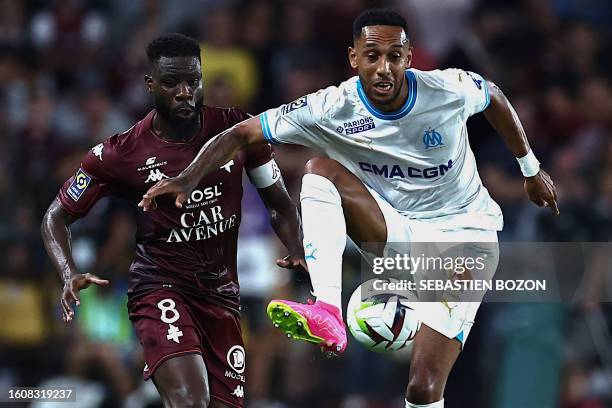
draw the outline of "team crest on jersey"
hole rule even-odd
[[[439,147],[444,146],[443,139],[442,135],[434,129],[428,128],[424,133],[423,138],[423,142],[426,149],[436,148]]]
[[[336,130],[340,133],[346,132],[347,136],[348,135],[364,132],[375,128],[374,118],[370,117],[364,118],[352,121],[344,122],[343,126],[339,126]]]
[[[281,109],[281,114],[284,115],[289,113],[300,108],[307,106],[307,98],[308,97],[304,96],[292,102],[284,105]]]
[[[75,201],[78,201],[79,199],[90,184],[92,178],[88,174],[84,172],[82,168],[80,168],[75,175],[73,180],[67,190],[67,194]]]

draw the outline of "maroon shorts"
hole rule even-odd
[[[159,365],[169,358],[192,353],[201,354],[208,372],[211,398],[215,398],[230,406],[243,407],[245,375],[245,353],[242,340],[239,316],[222,306],[208,302],[200,298],[166,289],[160,289],[130,301],[128,305],[129,317],[133,324],[143,349],[146,364],[143,374],[145,381],[151,377]]]

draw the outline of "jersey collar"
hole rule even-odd
[[[411,111],[416,101],[417,95],[417,83],[416,78],[413,72],[406,70],[405,74],[408,85],[408,97],[406,103],[398,110],[394,112],[384,112],[378,109],[371,104],[367,97],[359,79],[357,81],[357,91],[360,99],[370,113],[379,119],[386,120],[394,120],[401,119]]]

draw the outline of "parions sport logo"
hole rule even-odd
[[[340,134],[344,132],[348,135],[359,133],[370,130],[375,128],[375,124],[372,116],[352,121],[344,122],[343,125],[338,127],[337,130]]]
[[[374,163],[359,162],[359,165],[362,171],[384,177],[388,179],[399,178],[403,179],[408,178],[416,178],[431,179],[443,176],[453,167],[453,161],[449,160],[446,164],[442,164],[435,166],[424,168],[418,168],[409,166],[404,168],[397,164],[391,165],[383,164],[385,165],[372,164]]]

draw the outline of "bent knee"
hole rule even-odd
[[[346,169],[336,161],[332,159],[321,157],[313,157],[306,162],[305,169],[305,174],[315,174],[329,179],[333,181],[342,171],[346,171]]]
[[[420,375],[422,376],[416,375],[412,375],[407,388],[406,399],[413,404],[429,404],[441,400],[443,397],[445,381],[438,379],[431,375]]]
[[[189,389],[189,387],[179,387],[181,388],[176,388],[168,392],[166,396],[170,403],[170,407],[201,408],[207,408],[210,403],[210,395],[207,387],[197,387],[201,389],[195,390]]]

